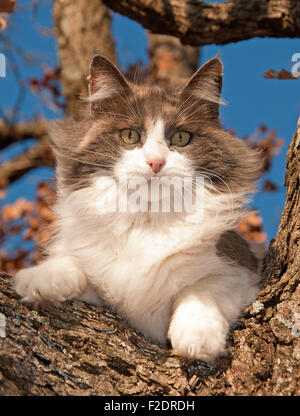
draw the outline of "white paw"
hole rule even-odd
[[[184,319],[175,316],[172,320],[169,329],[168,334],[174,353],[178,355],[183,356],[189,359],[197,359],[209,362],[213,362],[221,352],[225,351],[226,340],[228,329],[228,325],[223,320],[216,320],[198,317],[187,317]]]
[[[52,301],[62,301],[80,296],[87,286],[87,278],[73,262],[72,260],[66,257],[48,259],[37,266],[22,270],[17,273],[14,278],[16,292],[21,296],[23,301],[31,302]]]

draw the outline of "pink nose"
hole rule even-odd
[[[151,168],[154,173],[155,173],[159,172],[161,168],[165,165],[165,160],[163,159],[158,159],[156,160],[151,160],[146,162]]]

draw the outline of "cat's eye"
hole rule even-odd
[[[183,131],[178,131],[172,136],[171,140],[171,144],[177,146],[182,147],[188,144],[190,140],[191,136],[191,134],[187,132]]]
[[[127,144],[135,144],[139,142],[140,140],[140,134],[134,130],[132,129],[124,129],[120,132],[122,140]]]

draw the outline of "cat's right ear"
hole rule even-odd
[[[88,79],[89,83],[89,95],[88,100],[91,105],[91,111],[93,115],[99,111],[99,107],[102,101],[115,95],[125,95],[129,93],[130,87],[125,78],[112,62],[103,56],[97,54],[91,61]]]

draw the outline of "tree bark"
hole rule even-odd
[[[53,7],[54,27],[58,48],[58,52],[61,68],[61,81],[63,88],[63,94],[67,100],[67,113],[76,116],[77,112],[80,107],[79,100],[80,95],[86,97],[88,93],[87,77],[89,73],[89,65],[92,58],[95,54],[99,53],[103,54],[112,61],[116,63],[114,43],[111,33],[111,17],[110,12],[104,4],[99,0],[91,0],[88,2],[84,0],[68,1],[63,1],[56,0]]]
[[[1,164],[0,169],[0,187],[4,187],[9,185],[20,178],[32,169],[43,166],[52,167],[55,165],[54,156],[50,148],[48,136],[44,136],[39,142],[28,150],[12,159],[10,159]]]
[[[113,10],[141,23],[144,27],[155,33],[172,35],[179,38],[183,43],[195,46],[211,44],[224,44],[257,37],[300,37],[300,4],[298,0],[232,0],[222,3],[207,3],[200,0],[159,0],[155,1],[149,0],[102,0],[105,4]]]
[[[0,150],[2,150],[6,147],[18,141],[24,141],[27,139],[34,138],[38,139],[46,135],[46,124],[45,120],[39,119],[38,120],[26,122],[20,122],[12,125],[3,121],[0,121]]]
[[[298,128],[288,151],[286,177],[287,197],[277,237],[270,245],[265,268],[265,282],[257,300],[246,309],[242,318],[230,337],[227,355],[219,358],[213,367],[198,361],[192,363],[172,355],[169,351],[147,341],[120,318],[107,310],[86,305],[78,301],[34,307],[22,304],[11,287],[11,277],[0,273],[0,395],[300,395],[300,300],[299,280],[300,252],[299,248],[300,234],[300,185],[299,181],[300,161],[300,118]]]

